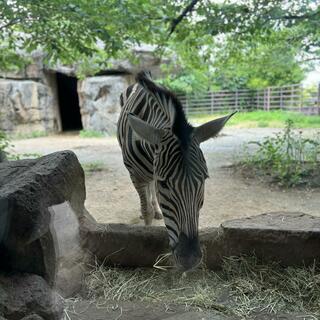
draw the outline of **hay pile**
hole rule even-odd
[[[267,313],[290,312],[300,312],[310,315],[310,319],[318,319],[320,315],[320,269],[317,265],[307,268],[281,268],[278,264],[260,265],[254,257],[227,258],[220,273],[203,269],[188,273],[185,278],[177,271],[172,270],[164,271],[157,269],[134,269],[107,268],[97,265],[86,278],[85,282],[88,298],[92,301],[111,300],[136,300],[162,303],[167,306],[171,304],[183,304],[187,307],[205,310],[209,309],[218,311],[224,314],[238,316],[242,318],[262,312]]]

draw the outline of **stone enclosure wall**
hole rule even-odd
[[[5,161],[0,164],[0,319],[11,320],[45,319],[52,320],[61,320],[63,315],[63,302],[61,297],[71,297],[81,292],[84,276],[96,262],[112,266],[137,267],[152,267],[156,262],[158,257],[169,251],[167,230],[163,227],[141,226],[118,224],[99,224],[87,211],[84,204],[86,196],[84,172],[75,154],[70,151],[60,151],[39,158],[14,161]],[[225,257],[248,255],[254,255],[262,262],[279,262],[284,266],[312,266],[320,261],[320,218],[297,212],[276,212],[224,222],[220,227],[200,230],[199,236],[201,245],[205,253],[203,262],[208,269],[220,269]]]
[[[22,70],[15,72],[0,72],[0,129],[10,133],[26,134],[38,131],[49,133],[63,131],[64,126],[62,112],[61,108],[69,108],[61,103],[61,95],[65,94],[64,90],[58,93],[57,72],[75,79],[76,67],[57,66],[50,69],[44,65],[42,53],[34,53],[32,58],[34,62]],[[157,76],[160,72],[160,62],[149,48],[136,49],[136,55],[139,61],[138,65],[133,65],[128,61],[115,61],[111,70],[105,70],[101,76],[88,77],[78,81],[76,90],[79,99],[76,112],[81,115],[82,129],[87,130],[101,131],[110,134],[115,134],[116,124],[120,110],[119,97],[121,92],[134,81],[134,73],[142,69],[149,69]]]

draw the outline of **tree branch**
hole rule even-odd
[[[315,61],[320,60],[320,57],[312,57],[314,58],[309,58],[297,61],[299,62],[297,63],[302,63],[310,61]]]
[[[191,2],[183,11],[177,18],[173,20],[171,26],[168,37],[172,36],[171,35],[175,30],[178,25],[188,13],[192,12],[195,6],[198,2],[200,0],[192,0]]]
[[[20,23],[20,18],[15,18],[11,20],[10,21],[3,25],[0,25],[0,31],[1,31],[14,25],[18,23],[19,21]]]

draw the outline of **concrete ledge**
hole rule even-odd
[[[222,264],[223,257],[255,254],[260,261],[267,262],[276,261],[284,266],[299,265],[309,265],[320,260],[320,218],[301,213],[274,212],[247,218],[233,220],[225,222],[218,228],[211,228],[200,231],[200,240],[205,252],[204,258],[208,269],[219,269]],[[165,227],[154,227],[134,226],[122,224],[97,224],[88,214],[81,223],[81,235],[83,247],[97,257],[98,261],[110,265],[115,265],[131,267],[152,267],[158,256],[169,251],[167,233]]]
[[[169,251],[166,227],[153,227],[135,226],[123,224],[97,224],[88,216],[82,220],[80,233],[82,241],[82,247],[86,249],[98,258],[99,261],[109,265],[117,265],[129,267],[149,267],[153,265],[159,254]]]
[[[263,214],[258,216],[224,222],[221,226],[223,235],[224,249],[224,255],[229,256],[254,253],[260,259],[264,261],[279,261],[283,266],[298,265],[309,265],[314,263],[314,259],[320,261],[320,218],[297,212],[278,212]]]

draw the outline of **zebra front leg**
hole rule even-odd
[[[163,218],[163,217],[158,201],[156,186],[156,185],[155,181],[152,181],[150,185],[151,193],[151,202],[153,207],[154,213],[154,215],[155,219],[159,220]]]
[[[134,185],[138,193],[140,199],[141,213],[145,223],[147,226],[152,224],[152,221],[155,215],[151,201],[151,195],[150,184],[148,183],[134,183]]]

